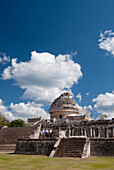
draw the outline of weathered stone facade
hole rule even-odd
[[[63,93],[65,94],[61,94],[60,97],[59,97],[56,99],[54,101],[51,106],[49,110],[49,114],[51,115],[51,120],[58,121],[58,120],[62,120],[68,116],[70,115],[74,115],[74,116],[78,114],[79,114],[77,106],[75,103],[76,102],[72,99],[72,95],[69,93]]]
[[[86,158],[91,155],[92,156],[114,156],[114,119],[110,120],[95,120],[87,121],[89,120],[81,121],[75,121],[75,119],[69,120],[68,119],[57,123],[51,122],[40,122],[39,125],[40,129],[39,130],[39,139],[35,139],[35,135],[33,134],[31,139],[19,139],[16,148],[15,153],[26,154],[40,154],[47,155],[51,157],[75,157]],[[44,135],[46,131],[48,131],[48,135]]]
[[[48,155],[51,157],[75,157],[86,158],[90,155],[95,156],[114,156],[114,119],[110,120],[93,120],[92,118],[85,115],[81,116],[79,114],[77,106],[72,98],[72,95],[69,93],[64,93],[66,94],[62,94],[59,98],[55,99],[50,108],[49,112],[51,116],[51,120],[49,121],[45,121],[39,122],[39,125],[32,135],[28,136],[32,139],[19,139],[16,148],[15,153],[28,154],[41,154]]]
[[[52,130],[51,134],[52,135],[47,137],[51,138],[55,138],[59,137],[59,131],[65,131],[65,133],[66,137],[75,136],[84,136],[90,138],[114,138],[114,119],[110,120],[100,120],[82,121],[65,121],[57,123],[42,123],[41,130],[41,132],[48,130],[48,131]],[[40,138],[44,138],[41,134],[40,137]]]
[[[72,94],[68,93],[63,94],[53,102],[50,108],[50,112],[51,118],[50,120],[42,120],[38,118],[29,119],[29,126],[25,127],[0,129],[0,142],[2,149],[7,150],[9,145],[9,150],[14,147],[17,142],[15,153],[22,154],[40,154],[47,155],[51,157],[57,156],[60,157],[64,156],[65,157],[75,157],[86,158],[90,155],[95,156],[114,156],[114,118],[110,120],[94,120],[89,116],[85,115],[81,116],[78,112],[77,106],[72,98]],[[17,140],[18,138],[18,143]]]
[[[98,139],[91,139],[90,142],[90,152],[91,150],[90,155],[93,156],[114,156],[114,138],[100,138]]]
[[[114,139],[108,138],[94,138],[89,139],[80,137],[72,137],[70,138],[64,138],[56,140],[57,139],[22,139],[18,140],[16,148],[15,153],[20,154],[27,154],[42,155],[46,155],[52,157],[73,157],[86,158],[91,155],[92,156],[114,156]]]
[[[51,152],[54,145],[56,141],[56,139],[42,139],[44,140],[38,139],[19,139],[16,146],[15,151],[16,154],[26,154],[41,155],[45,155],[49,156],[50,152]]]

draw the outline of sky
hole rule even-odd
[[[94,1],[90,0],[24,0],[0,0],[0,24],[1,22],[0,31],[0,111],[7,119],[11,120],[19,118],[26,120],[32,117],[39,117],[48,118],[50,114],[48,114],[50,105],[56,97],[67,91],[71,92],[75,101],[81,112],[88,108],[92,114],[93,118],[98,119],[98,114],[106,114],[110,118],[114,117],[114,9],[113,11],[114,4],[114,0],[98,0]]]

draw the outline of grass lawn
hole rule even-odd
[[[0,170],[10,169],[10,170],[14,169],[19,170],[29,170],[33,169],[38,170],[64,170],[81,169],[88,169],[86,170],[93,169],[99,170],[104,169],[108,169],[113,170],[114,168],[114,157],[90,157],[87,159],[69,158],[49,158],[45,156],[33,155],[20,155],[5,153],[0,153]]]

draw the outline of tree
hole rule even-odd
[[[22,127],[26,126],[25,122],[21,119],[15,119],[17,120],[12,120],[9,125],[9,127]]]
[[[99,117],[99,120],[104,120],[108,118],[106,114],[101,114],[97,116]]]
[[[8,121],[5,116],[1,113],[0,114],[0,125],[3,126],[8,126],[10,122],[9,123],[9,119]]]

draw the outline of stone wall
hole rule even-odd
[[[105,139],[100,138],[102,139],[98,138],[100,139],[90,139],[90,155],[93,156],[114,156],[114,139],[104,138]]]
[[[52,133],[51,138],[55,138],[59,137],[59,131],[64,130],[66,131],[66,137],[73,136],[84,136],[90,138],[114,138],[114,121],[113,119],[111,120],[100,120],[84,121],[65,121],[57,123],[42,123],[41,131],[44,131],[44,133],[47,129],[48,131],[52,130]],[[41,136],[40,137],[41,139]]]
[[[56,141],[55,139],[18,139],[18,140],[15,151],[16,154],[26,154],[41,155],[49,155],[52,150],[54,145]]]
[[[32,126],[39,122],[40,120],[41,122],[41,117],[39,118],[29,118],[28,121],[28,126]]]
[[[114,156],[114,138],[96,138],[84,140],[87,138],[78,137],[76,138],[61,139],[61,141],[57,148],[54,156],[66,157],[78,157],[85,158],[89,156],[89,152],[90,154],[90,156]],[[56,141],[58,141],[55,139],[19,139],[16,146],[15,153],[18,154],[26,154],[41,155],[45,155],[49,156],[52,150],[54,149]],[[87,145],[87,146],[85,145],[86,143]]]

